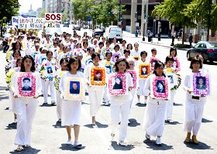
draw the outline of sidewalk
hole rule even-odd
[[[148,38],[146,37],[145,36],[145,41],[142,41],[143,36],[139,35],[138,37],[135,37],[135,34],[130,33],[126,31],[123,31],[123,35],[129,37],[133,38],[137,38],[142,42],[147,44],[151,44],[159,46],[171,48],[172,46],[171,47],[172,39],[170,38],[161,38],[161,41],[158,41],[158,38],[154,38],[153,37],[152,42],[148,42]],[[174,44],[182,44],[182,43],[181,39],[180,41],[177,39],[175,39]],[[189,44],[189,42],[184,42],[184,44]],[[193,47],[195,44],[196,43],[192,43]]]

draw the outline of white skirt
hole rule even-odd
[[[139,79],[138,84],[137,96],[138,95],[142,96],[143,95],[144,96],[145,95],[144,90],[145,92],[144,88],[146,80],[147,79]]]
[[[81,102],[79,101],[73,101],[63,100],[62,103],[62,114],[61,116],[62,126],[67,126],[76,125],[74,124],[79,125],[80,120],[81,108]]]

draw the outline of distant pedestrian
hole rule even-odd
[[[190,46],[192,47],[193,38],[192,34],[190,34],[189,39]]]

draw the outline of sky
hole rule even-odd
[[[42,0],[19,0],[19,2],[21,6],[20,7],[20,11],[18,12],[23,13],[29,12],[27,11],[30,9],[30,5],[32,4],[33,10],[37,10],[38,7],[39,9],[42,5]]]

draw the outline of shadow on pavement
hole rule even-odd
[[[173,106],[183,106],[183,104],[173,103]]]
[[[60,121],[57,121],[55,125],[52,126],[55,128],[65,128],[65,126],[62,126]]]
[[[103,124],[98,122],[96,122],[97,127],[100,128],[107,128],[109,126],[107,124]]]
[[[210,146],[205,143],[201,142],[198,143],[200,144],[186,143],[185,142],[183,143],[187,146],[186,147],[193,149],[202,150],[207,150],[208,149],[213,150]]]
[[[136,106],[141,107],[146,107],[146,104],[142,103],[137,103]]]
[[[136,119],[132,118],[128,120],[131,122],[127,125],[130,127],[136,127],[140,125],[140,123],[138,123]]]
[[[83,125],[88,128],[93,128],[93,125],[91,124],[85,124],[87,125]]]
[[[183,124],[177,121],[173,121],[171,122],[165,122],[166,125],[174,125]]]
[[[14,150],[15,151],[9,152],[12,154],[36,154],[40,152],[41,150],[30,147],[26,148],[24,148],[24,150],[20,152],[18,152]]]
[[[116,141],[112,141],[111,144],[112,148],[115,150],[128,151],[133,149],[134,147],[135,149],[134,145],[125,145],[127,146],[118,145]]]
[[[214,121],[210,120],[209,120],[205,118],[202,118],[202,123],[209,123]]]
[[[173,146],[162,143],[161,145],[157,145],[155,144],[155,140],[151,140],[147,141],[149,140],[144,140],[143,143],[145,143],[148,147],[147,148],[154,150],[169,150],[173,149]]]
[[[15,122],[11,122],[13,123],[8,124],[8,126],[6,126],[5,130],[10,130],[18,128],[17,127],[17,123]]]
[[[74,147],[73,145],[67,144],[61,144],[61,145],[60,149],[63,150],[73,151],[77,151],[81,150],[85,148],[85,146]]]

